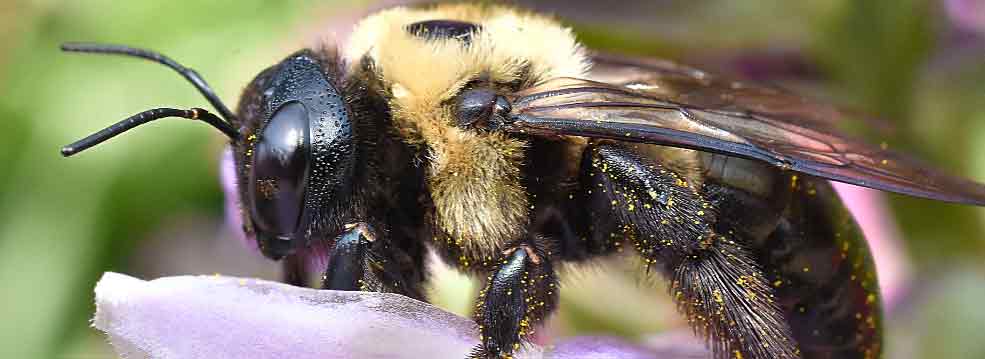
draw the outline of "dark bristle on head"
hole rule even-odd
[[[467,44],[471,43],[472,34],[483,29],[480,25],[468,22],[453,20],[428,20],[411,24],[406,26],[405,30],[412,35],[429,40],[444,39],[455,39]]]
[[[235,122],[235,116],[218,97],[212,89],[198,73],[157,52],[122,45],[87,43],[65,43],[60,46],[62,51],[87,53],[110,54],[142,58],[164,65],[176,71],[195,86],[213,107],[218,111],[222,118],[200,108],[195,108],[187,110],[168,108],[159,108],[145,111],[130,117],[83,139],[62,148],[61,152],[63,156],[70,156],[75,154],[111,138],[137,126],[160,118],[175,117],[204,121],[222,132],[233,141],[237,141],[240,136],[238,132],[231,123]]]

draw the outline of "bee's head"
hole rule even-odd
[[[352,180],[356,157],[355,128],[351,112],[339,87],[338,62],[333,58],[327,59],[309,50],[303,50],[292,55],[258,75],[246,89],[239,108],[239,130],[244,139],[233,144],[239,181],[247,234],[253,232],[264,255],[276,259],[291,253],[315,234],[336,231],[347,211],[344,207],[352,196]]]
[[[189,80],[219,112],[220,117],[200,108],[188,109],[158,108],[142,112],[63,148],[61,153],[68,157],[137,126],[160,118],[177,117],[204,121],[230,137],[234,153],[245,231],[248,236],[255,237],[264,256],[277,259],[292,253],[315,235],[337,235],[345,221],[350,220],[356,204],[352,200],[354,170],[356,163],[356,133],[351,111],[340,88],[341,74],[339,60],[334,56],[306,50],[298,52],[260,73],[245,90],[236,116],[227,108],[197,73],[158,53],[124,46],[92,44],[66,44],[61,47],[66,51],[112,54],[143,58],[168,66]]]

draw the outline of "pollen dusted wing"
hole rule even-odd
[[[613,84],[573,78],[558,78],[517,94],[512,98],[514,119],[507,131],[551,135],[570,135],[659,144],[719,153],[765,161],[779,167],[847,183],[919,197],[957,203],[985,205],[985,185],[942,173],[921,162],[899,153],[865,143],[842,134],[833,127],[839,115],[828,107],[811,104],[793,96],[776,92],[776,96],[769,96],[764,88],[740,88],[733,92],[725,91],[710,78],[706,87],[699,86],[705,73],[668,64],[665,71],[643,75],[639,68],[629,68],[627,73],[636,73],[638,78],[625,82]],[[611,64],[604,68],[613,75],[619,70]],[[687,75],[692,81],[683,81]]]

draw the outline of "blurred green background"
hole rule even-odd
[[[299,47],[343,33],[374,2],[254,1],[186,1],[146,2],[15,0],[0,3],[0,313],[0,358],[76,358],[112,356],[102,337],[88,326],[94,284],[102,272],[111,270],[151,278],[168,274],[217,273],[277,278],[277,266],[248,251],[224,229],[217,165],[223,138],[200,123],[169,120],[141,128],[70,160],[59,157],[59,147],[131,114],[157,106],[187,107],[204,106],[206,102],[181,78],[166,68],[134,59],[58,53],[59,42],[83,40],[121,43],[156,49],[199,71],[232,107],[241,89],[257,72]],[[661,56],[788,86],[820,98],[880,115],[897,127],[893,135],[869,138],[916,154],[954,172],[985,181],[985,12],[985,5],[969,6],[973,1],[868,0],[758,1],[664,1],[599,2],[591,1],[544,1],[520,3],[564,17],[590,46],[635,54]],[[888,358],[944,358],[985,357],[985,260],[985,210],[889,196],[913,266],[913,288],[887,322]],[[596,269],[570,277],[555,331],[562,334],[605,332],[634,337],[680,325],[659,288],[640,286],[632,277]],[[436,302],[453,310],[467,308],[466,280],[458,278],[436,290]],[[620,290],[619,305],[599,306],[598,295]]]

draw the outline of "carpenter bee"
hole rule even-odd
[[[826,180],[839,181],[918,197],[985,206],[985,186],[938,172],[901,154],[842,135],[834,128],[847,117],[837,110],[771,87],[738,82],[666,61],[621,58],[591,53],[579,44],[570,30],[551,18],[499,5],[457,5],[386,9],[359,22],[343,50],[329,45],[297,51],[262,72],[246,86],[235,113],[226,107],[197,73],[156,52],[115,45],[65,44],[62,50],[143,57],[169,67],[188,79],[218,112],[162,108],[145,111],[61,149],[67,157],[146,122],[170,116],[204,121],[228,136],[236,165],[244,232],[256,240],[264,256],[296,265],[313,245],[327,248],[329,261],[320,281],[325,289],[393,292],[424,300],[425,253],[431,249],[461,270],[485,279],[474,312],[481,339],[474,357],[510,357],[557,307],[559,291],[556,269],[561,263],[582,263],[632,248],[647,266],[667,278],[671,295],[695,332],[702,335],[716,358],[876,358],[881,352],[881,313],[877,279],[865,240]],[[303,270],[293,269],[288,281],[304,285]]]

